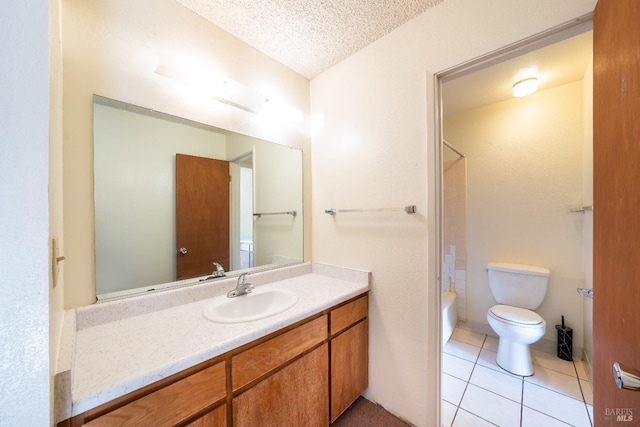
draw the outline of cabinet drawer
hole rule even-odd
[[[265,374],[277,368],[316,345],[324,341],[327,337],[327,316],[324,315],[263,343],[243,352],[232,358],[232,384],[235,391]]]
[[[332,336],[354,324],[361,319],[367,317],[368,311],[368,295],[366,295],[352,302],[342,306],[330,312],[330,331]]]
[[[184,421],[191,416],[217,401],[226,397],[226,378],[225,362],[221,362],[160,389],[84,424],[88,426],[143,425],[153,426],[166,425],[175,425]]]

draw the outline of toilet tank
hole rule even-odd
[[[527,265],[498,262],[490,262],[487,267],[489,282],[491,291],[495,300],[499,303],[532,310],[536,309],[542,302],[546,293],[550,271],[545,268]]]

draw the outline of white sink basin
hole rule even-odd
[[[210,321],[222,323],[235,323],[246,322],[260,319],[275,315],[284,311],[295,305],[298,300],[298,295],[290,290],[277,288],[256,288],[251,293],[231,298],[224,295],[215,298],[203,309],[203,315]]]

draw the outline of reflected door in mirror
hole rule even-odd
[[[177,261],[176,280],[208,275],[214,271],[213,262],[220,263],[227,272],[230,268],[229,236],[229,162],[226,161],[180,154],[176,154],[176,229]]]

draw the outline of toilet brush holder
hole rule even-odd
[[[557,343],[557,357],[568,361],[572,361],[572,335],[573,331],[571,327],[566,327],[564,321],[564,316],[562,316],[562,325],[556,325],[556,329],[558,330]]]

